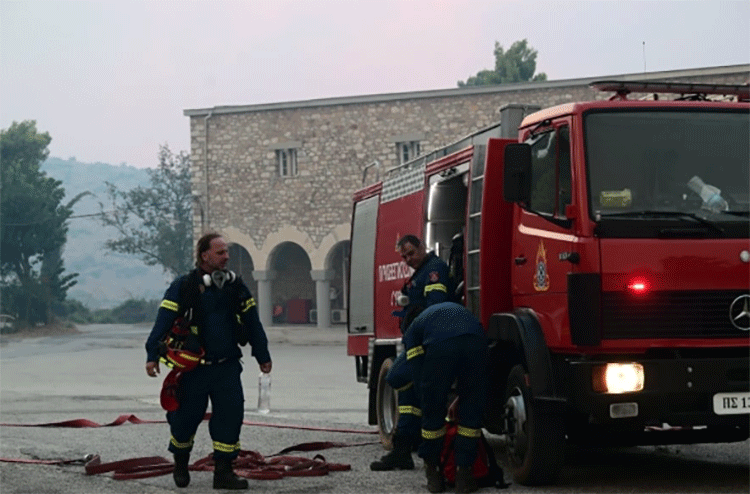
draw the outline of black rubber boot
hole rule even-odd
[[[442,470],[438,464],[433,464],[429,462],[425,461],[424,465],[427,482],[427,489],[432,493],[440,493],[445,491],[445,482]]]
[[[473,476],[471,467],[456,466],[455,485],[455,491],[460,494],[471,493],[478,490],[478,485],[477,481]]]
[[[246,479],[242,479],[236,476],[232,468],[232,464],[231,460],[215,460],[215,464],[213,484],[213,489],[221,489],[238,490],[247,489],[249,485],[248,481]]]
[[[180,488],[188,487],[190,481],[190,477],[188,465],[189,461],[189,453],[177,453],[173,455],[175,464],[173,474],[175,485]]]
[[[373,471],[390,471],[395,469],[406,470],[414,470],[414,463],[411,454],[412,450],[411,443],[407,437],[396,435],[393,438],[393,450],[386,454],[378,460],[371,463],[370,468]]]

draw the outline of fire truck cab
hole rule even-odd
[[[747,440],[750,412],[750,223],[749,86],[603,81],[592,86],[614,94],[609,100],[565,104],[542,110],[515,104],[501,108],[501,122],[388,171],[383,179],[354,193],[349,290],[348,354],[355,357],[357,379],[369,386],[368,420],[377,425],[387,448],[397,419],[396,396],[383,379],[401,346],[396,297],[411,271],[400,258],[395,244],[403,234],[416,234],[449,265],[457,277],[458,297],[481,320],[490,339],[490,385],[484,428],[505,438],[509,462],[516,482],[532,485],[553,482],[562,465],[564,444],[665,444]],[[628,100],[630,93],[654,94],[647,100]]]

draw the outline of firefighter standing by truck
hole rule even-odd
[[[213,443],[213,455],[215,466],[213,486],[217,489],[247,489],[248,481],[237,477],[232,470],[232,461],[238,456],[240,449],[239,437],[244,413],[244,398],[240,375],[242,371],[240,345],[251,344],[252,352],[262,372],[270,372],[272,367],[267,338],[259,319],[254,299],[242,281],[225,268],[229,257],[226,243],[220,235],[214,233],[203,236],[197,243],[197,268],[189,274],[176,279],[168,289],[160,306],[155,324],[146,344],[147,356],[146,373],[154,378],[159,372],[159,344],[167,334],[176,319],[190,309],[188,317],[193,334],[199,336],[201,357],[198,365],[188,372],[181,373],[177,395],[179,407],[166,413],[171,431],[169,449],[174,455],[175,464],[174,479],[177,487],[186,487],[190,481],[188,462],[196,431],[205,414],[209,398],[213,406],[209,427]]]
[[[405,235],[396,243],[403,261],[415,271],[401,290],[401,298],[405,302],[403,310],[394,314],[402,317],[401,328],[403,334],[408,324],[413,318],[415,313],[428,306],[448,300],[452,284],[449,280],[449,269],[446,263],[435,254],[427,252],[424,242],[414,235]],[[412,449],[421,442],[420,433],[421,411],[418,390],[412,381],[406,366],[406,354],[399,354],[385,380],[398,392],[399,417],[393,437],[393,450],[378,460],[371,463],[371,471],[387,471],[395,469],[413,469],[414,465],[411,455]]]

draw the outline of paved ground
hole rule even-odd
[[[146,326],[98,325],[80,327],[80,333],[5,339],[0,347],[0,424],[37,424],[84,418],[104,425],[123,413],[160,423],[84,429],[0,426],[0,457],[29,460],[77,459],[96,452],[105,463],[140,456],[169,456],[165,446],[169,433],[157,398],[162,380],[145,376],[143,344],[150,328]],[[286,447],[305,442],[336,441],[353,446],[320,451],[328,461],[349,464],[352,471],[332,473],[324,477],[290,478],[273,481],[251,481],[251,491],[266,493],[392,493],[409,494],[426,492],[421,460],[415,457],[416,471],[378,473],[369,471],[369,463],[383,454],[373,427],[366,424],[367,387],[356,381],[353,358],[346,356],[345,327],[275,326],[267,329],[274,363],[270,414],[256,413],[258,368],[252,358],[244,358],[245,421],[241,437],[242,447],[269,456]],[[558,485],[534,489],[512,484],[509,492],[559,493],[748,492],[750,441],[725,445],[705,445],[584,451],[570,450]],[[5,494],[99,493],[133,494],[212,492],[210,472],[196,472],[188,489],[177,489],[169,476],[115,482],[110,475],[86,476],[82,465],[55,466],[0,462],[0,493]],[[207,455],[212,447],[206,425],[200,425],[193,459]],[[499,455],[503,443],[493,437],[489,438]],[[310,459],[317,453],[297,453]]]

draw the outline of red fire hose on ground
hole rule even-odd
[[[379,441],[349,443],[324,441],[303,443],[288,447],[273,455],[266,457],[255,451],[242,450],[233,464],[236,475],[250,479],[271,480],[291,476],[321,476],[333,471],[346,471],[352,469],[349,464],[328,463],[322,455],[317,455],[311,459],[285,454],[294,451],[317,451],[333,448],[359,446],[379,443]],[[174,468],[174,464],[165,458],[158,456],[134,458],[107,463],[102,463],[99,455],[88,455],[82,459],[43,460],[0,458],[1,462],[53,465],[66,465],[83,464],[87,475],[92,475],[113,472],[113,479],[118,480],[139,479],[170,474]],[[143,420],[133,415],[121,415],[111,423],[101,424],[85,419],[81,419],[39,424],[20,424],[0,423],[1,427],[55,427],[82,428],[118,426],[126,423],[139,424],[166,423],[162,420]],[[242,421],[246,425],[346,433],[377,434],[377,431],[367,431],[352,429],[340,429],[260,422]],[[195,471],[212,471],[214,467],[212,455],[211,454],[191,464],[189,469]],[[210,419],[210,413],[206,413],[204,420]]]

